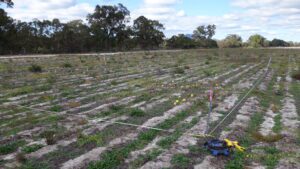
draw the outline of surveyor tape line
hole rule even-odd
[[[101,119],[103,120],[99,120],[103,122],[108,122],[116,124],[131,126],[144,128],[154,130],[166,132],[171,133],[175,133],[173,132],[168,130],[152,127],[139,125],[130,123],[120,122],[114,122],[107,120]],[[50,113],[54,113],[56,112],[40,109],[34,108],[20,105],[16,104],[13,105],[17,106],[33,110],[38,111],[42,111]],[[194,137],[213,137],[212,135],[206,134],[193,134],[192,134],[189,133],[184,135],[188,135]],[[71,115],[72,117],[72,114],[68,114]],[[74,114],[73,116],[75,116]]]
[[[118,122],[110,122],[113,123],[118,124],[131,126],[144,128],[154,130],[166,132],[170,133],[174,133],[174,132],[164,129],[163,129],[152,127],[140,125],[130,123]],[[192,134],[188,133],[183,135],[187,135],[195,137],[213,137],[212,135],[206,134]]]
[[[266,71],[257,81],[252,87],[244,96],[231,110],[216,126],[211,130],[209,134],[211,135],[226,119],[230,114],[234,112],[239,105],[246,99],[244,98],[247,98],[250,93],[255,89],[260,82],[267,74],[269,69],[270,63],[272,59],[272,57],[270,57],[269,61],[266,67]]]

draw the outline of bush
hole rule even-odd
[[[28,69],[29,71],[34,73],[38,73],[42,72],[42,67],[38,65],[34,64],[32,64]]]

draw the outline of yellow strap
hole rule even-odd
[[[226,143],[228,147],[234,147],[241,152],[244,152],[245,150],[245,148],[239,145],[240,144],[236,141],[232,141],[228,139],[224,139],[224,140]]]

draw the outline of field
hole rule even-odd
[[[104,169],[129,168],[155,169],[162,168],[191,168],[200,169],[211,168],[300,168],[300,83],[299,79],[300,49],[204,49],[202,50],[165,51],[134,52],[97,55],[53,55],[46,57],[28,57],[0,58],[0,168],[44,169],[51,168],[71,169],[76,168]],[[195,138],[190,134],[204,134],[207,126],[207,119],[209,107],[208,90],[214,88],[214,95],[209,130],[215,138],[227,138],[237,141],[248,150],[244,153],[236,152],[229,157],[214,157],[203,148],[203,143],[211,138]],[[155,130],[144,128],[146,126],[165,130]],[[137,125],[137,126],[121,124],[119,122]],[[220,126],[213,130],[216,125]]]

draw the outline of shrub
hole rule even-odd
[[[27,69],[31,72],[37,73],[42,72],[42,67],[38,65],[34,64],[33,64]]]

